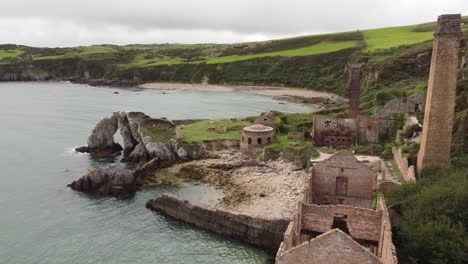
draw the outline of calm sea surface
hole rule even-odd
[[[258,114],[268,110],[278,110],[288,112],[308,112],[311,108],[291,103],[281,104],[269,97],[234,93],[167,91],[132,89],[100,88],[64,83],[0,83],[0,263],[205,263],[268,263],[271,256],[260,250],[230,239],[176,222],[147,210],[144,206],[145,202],[165,192],[172,192],[196,203],[205,204],[217,198],[207,193],[214,193],[209,187],[187,185],[181,188],[158,188],[137,193],[133,199],[123,201],[112,198],[92,197],[69,190],[65,186],[93,168],[106,165],[106,161],[90,159],[87,155],[73,153],[73,147],[85,145],[87,137],[97,121],[115,111],[142,111],[154,117],[167,117],[172,119],[241,117]]]

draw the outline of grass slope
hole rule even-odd
[[[415,26],[410,26],[396,27],[377,29],[363,31],[367,45],[366,51],[371,52],[381,49],[387,49],[401,46],[402,45],[409,45],[422,42],[433,39],[433,32],[432,27],[427,27],[428,31],[417,31],[418,27],[417,25]]]
[[[209,64],[213,64],[233,62],[263,57],[268,57],[281,56],[285,57],[306,56],[327,53],[349,48],[357,47],[360,44],[356,41],[343,41],[339,42],[323,42],[313,45],[301,48],[272,52],[255,54],[247,55],[236,55],[220,57],[211,58],[206,61]]]
[[[228,139],[239,140],[241,135],[241,131],[243,127],[248,126],[253,124],[249,122],[241,120],[236,120],[222,119],[220,120],[206,120],[183,126],[180,127],[181,131],[183,135],[183,141],[190,143],[196,143],[201,142],[207,140]],[[214,129],[218,127],[227,127],[227,133],[217,133]]]

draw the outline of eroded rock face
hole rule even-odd
[[[133,150],[138,143],[138,142],[134,137],[132,132],[130,126],[127,116],[127,113],[123,112],[116,112],[112,115],[117,119],[118,128],[123,139],[124,147],[124,156],[128,156]]]
[[[128,198],[136,192],[136,179],[132,171],[123,169],[107,168],[103,168],[92,171],[76,181],[75,181],[68,185],[71,189],[87,193],[103,195],[111,195],[120,198]]]
[[[112,116],[103,119],[97,123],[87,141],[88,145],[84,147],[77,148],[76,151],[81,152],[85,152],[90,153],[95,156],[108,156],[119,152],[123,149],[119,144],[115,142],[113,136],[116,132],[118,128],[118,122],[116,116]]]
[[[118,128],[118,122],[116,116],[112,116],[103,119],[97,123],[91,134],[88,138],[87,143],[89,148],[101,148],[110,147],[115,144],[113,136],[116,132]]]

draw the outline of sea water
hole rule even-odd
[[[96,197],[76,192],[66,188],[67,184],[77,179],[94,168],[107,165],[111,161],[91,159],[88,155],[75,153],[72,149],[86,144],[86,140],[97,121],[117,111],[142,111],[153,117],[166,117],[172,119],[227,118],[257,115],[264,111],[273,110],[288,112],[305,112],[313,110],[310,106],[291,103],[280,103],[271,97],[229,92],[165,91],[133,88],[123,89],[72,84],[65,82],[41,82],[19,83],[0,83],[0,263],[69,263],[269,263],[272,257],[263,251],[234,240],[177,222],[144,208],[146,201],[157,197],[163,192],[173,193],[199,204],[208,204],[217,197],[208,194],[215,193],[209,186],[187,184],[180,188],[170,187],[159,187],[139,192],[132,199],[120,200],[110,197]]]

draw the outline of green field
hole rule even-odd
[[[146,59],[144,54],[138,54],[130,64],[122,64],[123,67],[142,67],[163,65],[186,64],[192,64],[201,63],[214,64],[227,63],[247,60],[264,57],[272,57],[277,56],[288,57],[305,56],[326,53],[342,50],[343,49],[356,47],[360,44],[356,41],[343,41],[339,42],[323,42],[313,45],[308,46],[301,48],[278,51],[245,55],[240,55],[224,56],[208,58],[200,58],[196,60],[187,62],[182,58],[178,57],[170,58],[160,58]]]
[[[207,64],[213,64],[233,62],[252,59],[262,57],[266,57],[281,56],[286,57],[305,56],[326,53],[337,51],[344,49],[356,47],[358,46],[358,41],[342,41],[340,42],[322,42],[318,44],[313,45],[301,48],[272,52],[255,54],[247,55],[236,55],[230,56],[218,57],[207,59]]]
[[[433,39],[433,32],[432,27],[428,26],[423,29],[429,31],[416,31],[418,28],[418,26],[405,26],[401,27],[396,27],[377,29],[363,31],[367,45],[366,51],[372,52],[381,49],[387,49],[397,47],[403,45],[409,45],[422,42]]]
[[[221,120],[206,120],[183,126],[180,127],[183,135],[183,141],[193,143],[201,142],[206,140],[227,139],[239,140],[241,135],[242,128],[253,124],[249,122],[241,120],[235,120],[223,119]],[[217,127],[227,127],[227,133],[217,133],[214,129]]]
[[[7,59],[15,58],[23,54],[25,52],[21,50],[0,50],[0,60]]]
[[[81,47],[68,49],[70,50],[70,52],[66,52],[62,54],[46,56],[38,56],[33,58],[33,60],[46,60],[61,59],[65,58],[86,57],[91,55],[117,52],[117,50],[111,47],[105,46],[92,46],[88,47]]]

